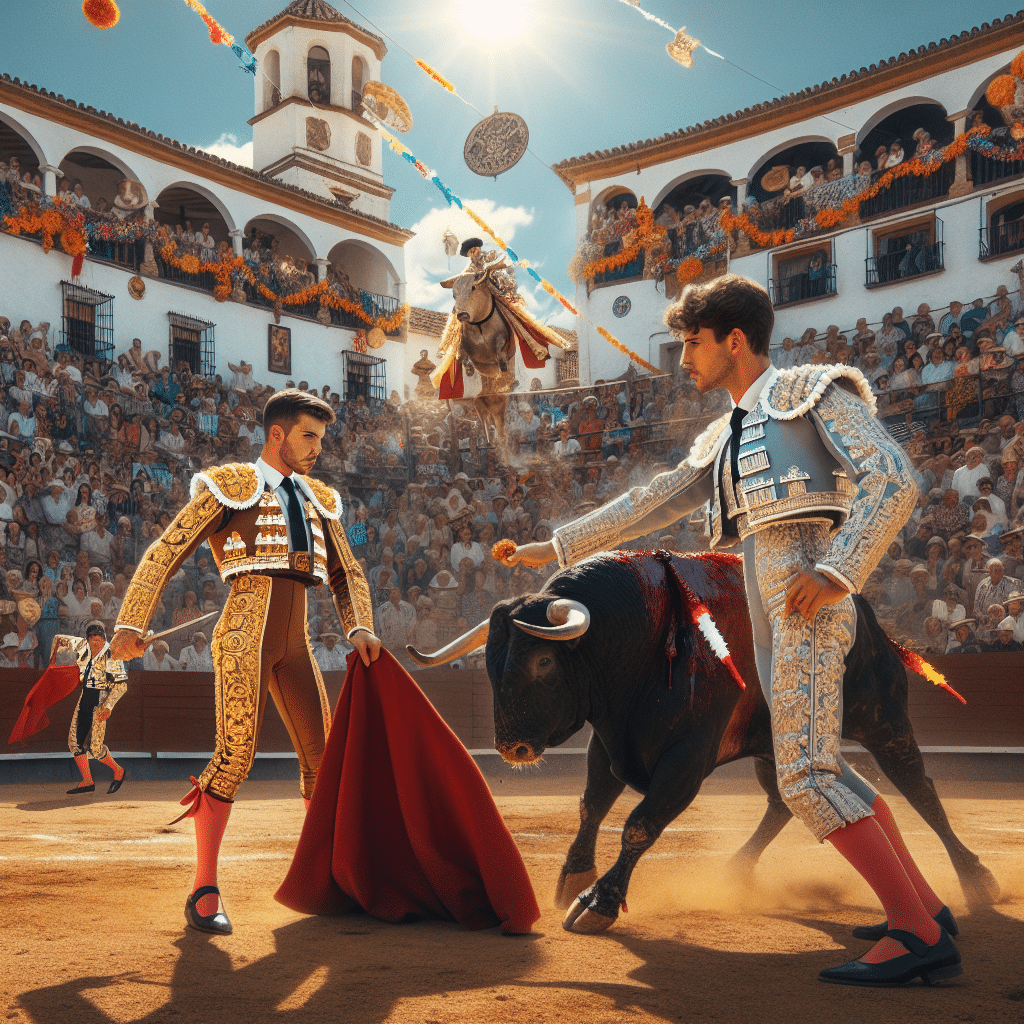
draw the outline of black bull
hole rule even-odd
[[[750,868],[792,816],[777,788],[769,710],[757,681],[745,593],[736,560],[708,557],[669,556],[666,552],[616,552],[591,558],[552,577],[541,593],[499,603],[491,613],[485,660],[494,695],[495,747],[509,763],[534,763],[546,748],[562,743],[588,722],[594,727],[587,754],[587,783],[580,804],[580,826],[560,873],[555,902],[565,910],[591,885],[584,912],[577,903],[565,925],[584,932],[609,927],[626,897],[631,874],[640,857],[692,800],[714,767],[742,758],[755,757],[755,773],[768,798],[766,813],[754,833],[732,860]],[[857,640],[845,660],[843,738],[863,744],[883,772],[942,840],[970,904],[994,901],[1000,891],[993,875],[955,835],[924,766],[907,711],[908,675],[868,604],[857,596]],[[600,824],[627,784],[644,796],[625,822],[619,856],[613,867],[598,880],[594,851]],[[691,621],[675,577],[677,573],[710,610],[748,687],[742,692]],[[582,636],[569,641],[531,636],[512,621],[546,627],[546,611],[553,598],[576,599],[590,610],[590,626]]]

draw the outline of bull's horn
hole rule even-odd
[[[406,648],[411,658],[420,665],[426,667],[433,667],[445,664],[463,655],[467,654],[486,642],[489,630],[489,619],[481,623],[442,649],[432,654],[422,654],[409,644]]]
[[[549,627],[536,626],[514,619],[515,624],[525,632],[536,637],[559,640],[571,640],[583,635],[590,626],[590,611],[583,603],[569,599],[558,599],[549,603],[547,610],[547,618],[553,625]]]

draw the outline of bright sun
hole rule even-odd
[[[456,13],[458,22],[465,30],[481,38],[493,41],[505,41],[525,34],[532,26],[535,15],[533,0],[456,0]]]

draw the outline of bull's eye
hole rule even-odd
[[[538,663],[539,667],[548,667],[552,662],[552,658],[545,656],[540,658]]]

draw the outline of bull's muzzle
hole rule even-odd
[[[512,741],[504,743],[496,744],[496,749],[507,763],[518,765],[535,764],[540,758],[540,754],[535,751],[531,744],[520,741]]]

